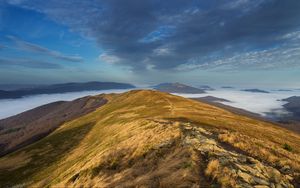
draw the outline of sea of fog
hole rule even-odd
[[[271,93],[263,93],[243,91],[239,89],[226,89],[220,88],[222,89],[211,90],[213,91],[207,91],[203,94],[186,94],[174,93],[177,95],[189,98],[196,98],[208,96],[211,96],[224,99],[231,101],[229,102],[217,101],[223,104],[242,109],[265,116],[270,113],[280,115],[284,115],[288,113],[284,110],[283,105],[287,103],[281,100],[288,98],[292,96],[300,96],[300,90],[278,91],[280,90],[265,90]]]
[[[182,94],[178,93],[174,94],[177,95],[189,98],[195,98],[208,96],[212,96],[229,100],[230,102],[221,102],[221,103],[235,107],[244,109],[248,111],[265,115],[271,112],[274,113],[286,113],[281,105],[286,103],[280,100],[293,96],[300,96],[300,90],[283,91],[267,90],[271,93],[256,93],[241,91],[238,89],[224,89],[222,88],[211,91],[208,91],[203,94]],[[57,94],[46,94],[29,96],[17,99],[4,99],[0,100],[0,119],[15,115],[33,108],[49,103],[57,101],[70,101],[82,97],[90,95],[95,95],[103,93],[120,93],[125,92],[130,90],[126,89],[124,90],[112,90],[90,91],[76,92]]]
[[[0,102],[0,119],[1,119],[12,116],[36,107],[53,102],[58,101],[69,101],[82,97],[90,95],[97,95],[103,93],[120,93],[125,92],[130,90],[128,89],[118,89],[114,90],[109,90],[91,91],[71,92],[67,93],[55,94],[45,94],[28,96],[16,99],[1,99]]]

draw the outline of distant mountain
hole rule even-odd
[[[256,93],[270,93],[268,91],[257,89],[245,89],[240,91],[243,91]]]
[[[283,106],[286,110],[292,114],[292,119],[299,121],[300,121],[300,96],[294,96],[287,98],[282,100],[282,101],[286,101],[288,103],[283,105]]]
[[[205,90],[193,87],[179,83],[164,83],[157,85],[153,87],[154,89],[165,92],[172,93],[181,93],[196,94],[205,93]]]
[[[294,91],[290,89],[279,89],[277,91],[287,92],[290,91]]]
[[[235,87],[229,86],[223,86],[220,88],[227,89],[233,89]]]
[[[2,129],[7,129],[6,133],[15,132],[23,133],[15,135],[17,140],[23,136],[52,126],[51,120],[62,119],[66,113],[76,114],[91,103],[100,105],[90,112],[67,118],[55,130],[32,143],[0,158],[0,187],[130,187],[247,187],[254,187],[258,188],[269,187],[299,187],[300,161],[300,135],[271,123],[231,112],[227,110],[201,102],[153,90],[135,90],[119,94],[107,94],[85,98],[82,103],[79,101],[68,107],[58,107],[65,104],[55,104],[51,106],[45,106],[20,118],[10,119],[16,123],[2,125]],[[29,122],[37,122],[31,131]],[[6,135],[2,134],[0,139],[6,139]],[[23,131],[22,127],[29,127]]]
[[[0,84],[0,90],[9,91],[23,89],[34,88],[42,85],[28,84]]]
[[[192,98],[193,99],[199,100],[198,99],[201,101],[212,103],[219,102],[232,102],[226,99],[216,97],[212,96],[204,96],[206,97]]]
[[[207,85],[202,85],[196,88],[202,89],[207,91],[211,91],[215,90],[215,89]]]
[[[124,83],[106,82],[88,82],[84,83],[69,83],[59,84],[40,86],[32,88],[22,89],[10,91],[6,91],[0,90],[0,99],[19,98],[24,96],[42,94],[47,94],[62,93],[73,92],[86,91],[97,90],[118,89],[125,89],[136,88],[133,85]]]

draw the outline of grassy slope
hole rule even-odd
[[[121,184],[127,186],[145,185],[160,186],[190,186],[197,184],[205,185],[207,180],[200,178],[199,174],[204,171],[201,160],[191,149],[183,146],[179,143],[182,136],[180,127],[184,123],[188,122],[198,126],[206,128],[218,134],[220,140],[237,148],[262,161],[278,166],[290,165],[296,171],[300,171],[300,135],[268,123],[233,114],[225,110],[191,100],[155,91],[131,91],[120,95],[105,95],[109,102],[94,112],[65,124],[42,140],[6,156],[0,159],[0,185],[9,185],[20,184],[44,187],[49,186],[64,186],[69,185],[76,186],[85,185],[83,186],[113,187]],[[282,147],[285,143],[294,148],[292,152],[285,151]]]

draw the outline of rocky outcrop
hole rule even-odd
[[[212,181],[216,181],[224,187],[249,187],[262,188],[266,187],[279,188],[290,188],[294,187],[293,183],[293,175],[288,173],[289,171],[289,166],[285,169],[281,169],[281,171],[285,170],[286,174],[282,173],[277,169],[254,158],[249,156],[245,153],[223,143],[218,142],[217,134],[200,127],[194,126],[188,123],[181,126],[184,135],[183,139],[183,143],[191,147],[198,152],[200,156],[207,162],[207,168],[205,173]]]

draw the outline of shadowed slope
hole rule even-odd
[[[293,186],[298,181],[300,169],[300,136],[287,130],[268,123],[234,114],[214,106],[156,91],[141,90],[118,94],[103,96],[109,102],[93,112],[69,122],[65,123],[50,135],[40,141],[0,159],[0,173],[6,175],[0,181],[1,185],[21,184],[28,186],[65,186],[78,187],[82,186],[113,187],[119,186],[130,187],[136,186],[155,187],[183,187],[220,185],[229,187],[263,185]],[[61,145],[54,145],[43,150],[42,148],[53,142],[61,143],[65,145],[73,141],[68,139],[75,138],[66,131],[86,126],[93,122],[95,123],[76,142],[73,147],[62,155],[54,151]],[[48,159],[47,153],[51,153],[54,160],[37,171],[33,164],[40,164]],[[10,175],[19,172],[21,179],[17,180]],[[284,148],[285,144],[292,148],[289,152]],[[57,139],[57,134],[62,134],[61,139]],[[23,171],[28,173],[20,174],[23,169],[29,169]]]
[[[100,97],[96,98],[92,97],[84,97],[70,102],[62,101],[56,102],[41,106],[36,108],[14,116],[1,120],[0,121],[0,156],[16,150],[22,147],[32,143],[44,137],[53,131],[63,123],[71,120],[91,112],[97,108],[105,104],[108,101]]]

